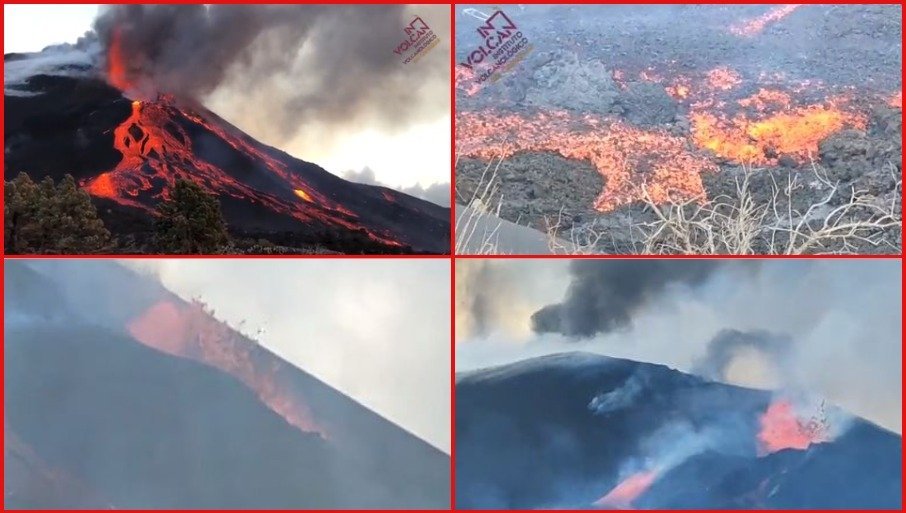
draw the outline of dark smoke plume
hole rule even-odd
[[[570,336],[587,337],[630,326],[634,315],[639,309],[661,294],[668,285],[677,283],[695,287],[704,283],[724,263],[712,260],[620,260],[604,261],[578,260],[570,264],[571,282],[562,303],[548,305],[534,313],[531,318],[533,330],[538,333],[555,332]]]
[[[704,357],[695,362],[693,369],[694,373],[707,378],[724,381],[728,379],[728,371],[732,362],[743,351],[748,349],[756,351],[767,357],[775,365],[779,365],[784,355],[791,349],[792,341],[788,336],[777,334],[762,330],[742,331],[734,329],[724,329],[719,332],[709,343]]]
[[[237,102],[267,99],[257,112],[288,139],[307,123],[367,121],[392,127],[404,121],[417,120],[444,112],[449,105],[436,99],[448,97],[449,67],[445,52],[449,49],[449,26],[431,26],[442,43],[415,65],[405,65],[393,50],[404,38],[403,28],[417,15],[424,15],[431,7],[421,6],[418,12],[404,5],[209,5],[114,5],[103,8],[94,26],[103,47],[108,49],[116,34],[127,60],[128,78],[142,91],[167,92],[200,100],[220,89],[245,93]]]

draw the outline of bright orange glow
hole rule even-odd
[[[902,109],[902,91],[899,91],[891,96],[889,99],[888,104],[892,107],[898,108]]]
[[[170,301],[160,301],[127,324],[127,329],[134,338],[143,344],[168,354],[197,361],[218,369],[235,377],[256,393],[260,400],[291,425],[306,433],[316,433],[325,438],[329,437],[325,429],[314,417],[305,399],[299,391],[285,386],[281,380],[286,364],[275,357],[264,358],[254,342],[238,334],[227,325],[212,317],[200,303],[180,304]]]
[[[825,104],[817,104],[795,107],[788,94],[776,91],[762,90],[753,96],[738,101],[739,105],[748,109],[730,117],[717,110],[695,107],[690,115],[693,140],[697,146],[708,149],[720,156],[739,163],[748,163],[760,165],[776,163],[779,155],[785,154],[803,162],[811,155],[816,155],[819,143],[828,136],[844,128],[865,129],[868,119],[863,115],[845,110],[840,101],[830,100]]]
[[[294,193],[299,197],[305,201],[309,202],[313,201],[310,195],[303,190],[301,189],[294,189]]]
[[[804,421],[799,418],[792,403],[785,400],[780,400],[771,403],[759,419],[760,430],[757,436],[759,444],[759,452],[762,456],[786,449],[795,449],[802,450],[807,449],[810,445],[827,441],[828,437],[826,426],[815,420]]]
[[[107,53],[107,74],[110,84],[123,92],[131,88],[131,84],[127,75],[126,59],[122,52],[121,31],[119,27],[113,29],[112,36]]]
[[[596,501],[594,505],[600,507],[604,507],[614,509],[630,509],[634,501],[652,485],[659,475],[655,470],[637,472],[625,479],[604,496]]]
[[[327,225],[355,230],[363,229],[355,213],[317,191],[298,173],[223,121],[212,123],[191,111],[177,106],[173,97],[162,95],[155,101],[133,101],[131,116],[114,129],[113,145],[123,156],[115,168],[81,184],[91,194],[151,212],[156,203],[169,197],[169,192],[179,178],[191,180],[213,195],[243,199],[265,206],[275,212],[290,216],[303,223],[319,221]],[[222,141],[253,160],[261,163],[264,169],[277,177],[282,194],[262,192],[233,177],[225,170],[201,158],[195,153],[192,140],[184,125],[193,123],[217,135]],[[385,244],[402,245],[390,237],[365,229],[369,237]],[[295,197],[303,198],[304,202],[297,201]]]
[[[767,26],[784,18],[799,8],[803,4],[786,4],[786,5],[775,7],[763,15],[743,22],[730,27],[730,32],[741,37],[753,37],[761,33]]]
[[[99,175],[85,186],[85,188],[91,195],[111,199],[116,199],[118,196],[117,187],[113,180],[113,176],[111,172],[106,172]]]
[[[567,158],[588,161],[605,177],[606,182],[594,205],[597,210],[606,212],[642,199],[642,185],[647,183],[647,189],[653,200],[660,203],[673,199],[678,200],[705,198],[700,174],[716,171],[717,167],[705,158],[690,152],[684,139],[660,130],[644,130],[619,121],[605,119],[590,115],[578,116],[563,112],[540,113],[530,117],[488,112],[484,113],[463,113],[458,116],[456,127],[458,150],[464,155],[487,159],[510,156],[519,151],[555,152]]]

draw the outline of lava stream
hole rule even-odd
[[[161,95],[156,101],[133,101],[131,115],[114,130],[113,145],[123,155],[116,167],[82,183],[83,187],[92,195],[113,200],[121,204],[141,208],[150,212],[158,200],[167,199],[178,178],[191,180],[213,196],[223,195],[260,204],[275,212],[290,216],[303,223],[315,221],[352,230],[364,229],[353,212],[320,193],[285,164],[250,142],[228,130],[208,122],[193,112],[177,106],[170,97]],[[192,123],[209,131],[252,161],[258,161],[277,178],[278,186],[273,193],[258,190],[233,177],[223,169],[197,156],[187,128]],[[389,237],[365,230],[369,237],[384,244],[400,246],[401,243]],[[340,215],[329,215],[330,210]]]
[[[630,509],[634,501],[642,494],[647,491],[658,477],[657,471],[652,470],[638,472],[631,475],[619,483],[608,493],[593,503],[593,505],[601,508],[618,509]]]
[[[763,15],[732,26],[730,28],[730,32],[741,37],[752,37],[761,33],[767,26],[784,18],[803,5],[801,4],[786,4],[772,9]]]
[[[315,433],[326,439],[329,433],[317,422],[300,392],[283,384],[280,377],[285,364],[274,357],[270,362],[256,357],[255,352],[257,348],[253,342],[238,334],[227,325],[214,319],[199,302],[179,306],[173,301],[159,301],[127,324],[128,331],[138,341],[150,347],[169,354],[197,361],[221,370],[235,377],[257,394],[260,400],[291,425],[306,433]]]
[[[487,159],[508,157],[519,151],[555,152],[566,158],[590,161],[605,178],[605,185],[594,206],[598,211],[605,212],[643,199],[643,184],[654,202],[659,203],[705,198],[700,174],[716,171],[717,167],[706,159],[688,151],[685,138],[673,136],[661,130],[644,130],[616,120],[611,120],[590,115],[578,116],[565,112],[538,113],[533,116],[487,112],[483,113],[460,113],[456,124],[457,150],[463,155]]]

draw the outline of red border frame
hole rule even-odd
[[[0,257],[15,259],[41,258],[90,259],[114,258],[119,259],[201,258],[300,259],[356,259],[360,258],[391,259],[450,259],[450,304],[451,398],[451,438],[450,509],[455,510],[455,367],[456,345],[455,341],[456,277],[456,260],[461,259],[534,259],[636,258],[729,258],[752,259],[797,259],[802,258],[827,259],[896,259],[901,261],[901,304],[903,295],[902,267],[903,255],[791,256],[772,255],[732,256],[714,255],[710,256],[596,255],[455,255],[455,145],[455,105],[456,95],[454,77],[456,42],[456,3],[427,0],[421,4],[450,5],[451,48],[450,63],[451,139],[451,180],[450,184],[451,214],[451,255],[310,255],[306,256],[290,255],[234,255],[131,255],[127,254],[55,256],[6,256],[0,240]],[[804,4],[815,5],[831,3],[840,4],[889,4],[902,6],[903,2],[886,1],[872,2],[867,1],[827,2],[809,1]],[[317,3],[328,4],[391,4],[396,3],[374,0],[361,0],[357,2],[341,2],[334,0],[325,0]],[[534,4],[560,4],[566,2],[545,2],[534,0],[527,0],[522,2],[502,1],[497,5]],[[675,4],[680,2],[656,0],[647,2],[632,1],[626,2],[599,2],[603,4],[627,3],[632,4]],[[85,2],[66,0],[56,2],[38,2],[12,1],[4,4],[52,3],[57,4],[80,4]],[[772,2],[759,2],[748,0],[736,2],[700,2],[718,4],[776,4]],[[169,0],[161,3],[190,4],[195,2]],[[100,2],[105,4],[116,3],[143,3],[133,0],[123,2]],[[230,0],[216,3],[249,3]],[[279,0],[271,3],[297,4]],[[0,99],[0,114],[3,114],[3,103]],[[0,124],[0,137],[5,127]],[[4,283],[4,276],[0,276],[0,284]],[[272,511],[268,510],[243,510],[248,511]],[[821,511],[817,510],[794,510],[799,511]],[[0,161],[0,171],[4,167]],[[735,510],[715,510],[729,512]],[[340,511],[359,511],[355,510],[335,510]],[[504,510],[484,510],[489,511],[508,511]],[[156,511],[152,510],[133,510],[138,511]],[[194,511],[190,510],[171,510],[176,511]],[[4,12],[0,11],[0,20]],[[0,206],[4,200],[0,197]],[[0,471],[0,482],[3,475]]]

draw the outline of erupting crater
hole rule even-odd
[[[800,418],[793,403],[787,400],[778,400],[771,403],[759,419],[760,430],[757,436],[759,445],[759,455],[762,456],[786,449],[804,450],[815,444],[826,442],[830,440],[826,421],[816,418],[804,420]]]

